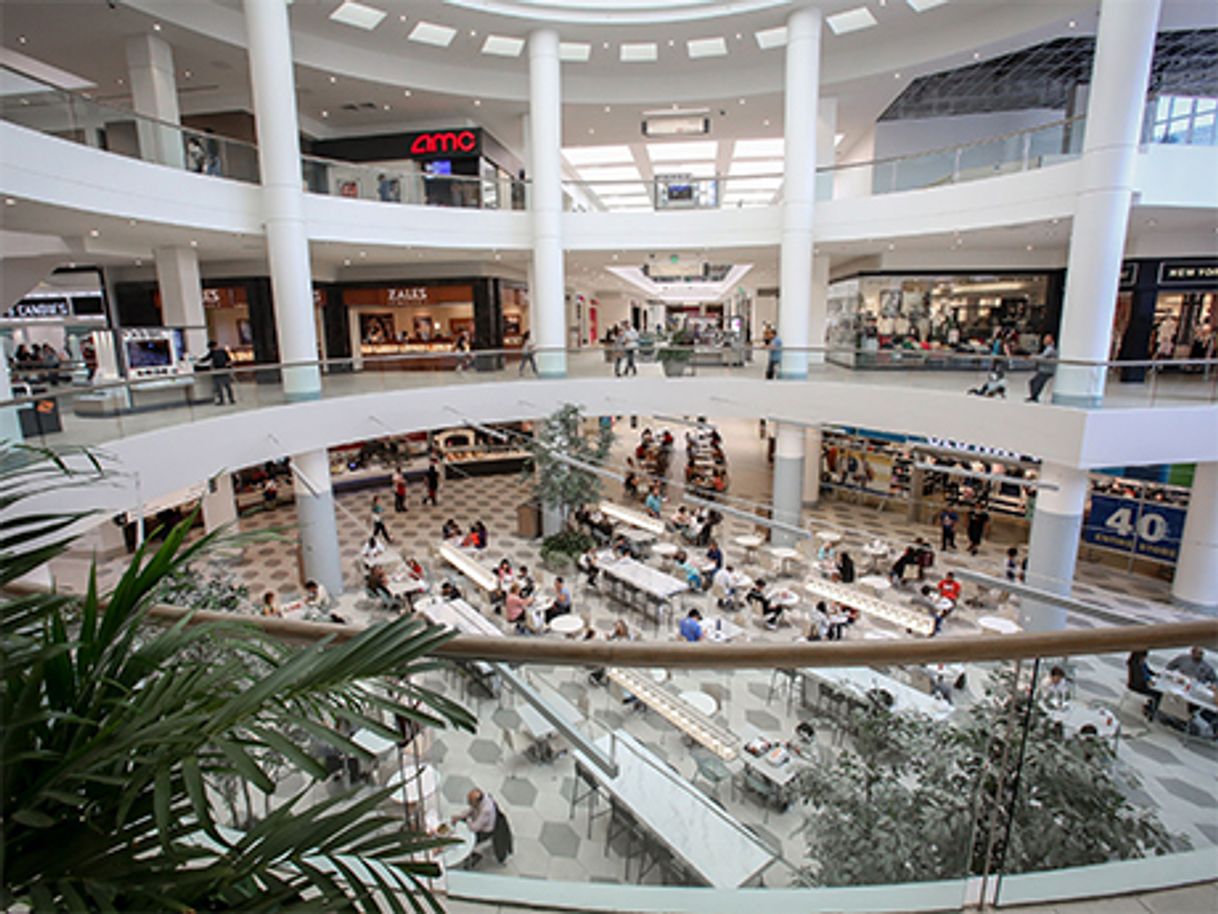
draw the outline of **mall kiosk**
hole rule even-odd
[[[196,374],[192,363],[184,357],[180,334],[177,329],[149,327],[145,328],[123,328],[115,334],[99,330],[92,335],[97,362],[94,382],[101,388],[75,398],[75,413],[80,416],[110,416],[208,402],[213,398],[205,372]],[[130,387],[104,385],[125,380],[142,382]]]

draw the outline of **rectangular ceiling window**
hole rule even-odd
[[[562,149],[562,155],[571,164],[576,167],[588,165],[603,165],[625,163],[633,163],[633,158],[630,148],[624,145],[605,145],[596,146],[566,147]]]
[[[725,39],[721,37],[693,39],[687,41],[687,54],[692,59],[698,59],[725,56],[727,52]]]
[[[716,159],[718,145],[717,141],[698,141],[694,142],[654,143],[647,144],[649,158],[654,162],[672,162],[710,160]]]
[[[774,159],[764,160],[757,160],[733,161],[728,174],[733,177],[748,176],[777,176],[783,174],[783,159]]]
[[[561,62],[587,62],[590,57],[591,45],[587,43],[571,42],[561,42],[559,46],[559,57]]]
[[[589,167],[579,169],[579,175],[582,180],[593,182],[625,182],[629,181],[638,182],[642,179],[637,169],[633,166],[612,166],[608,167]]]
[[[702,162],[663,162],[654,164],[653,169],[657,174],[674,175],[687,175],[697,178],[709,178],[715,176],[715,164],[712,160]]]
[[[742,139],[735,142],[733,153],[733,158],[775,158],[784,156],[784,140],[780,138],[768,138],[766,139]]]
[[[456,34],[456,30],[447,26],[440,25],[420,20],[408,36],[409,40],[438,47],[447,48]]]
[[[781,27],[755,32],[755,38],[760,49],[765,50],[785,46],[787,39],[787,28],[784,26]]]
[[[918,13],[943,5],[949,0],[906,0],[907,4]]]
[[[488,55],[514,58],[520,56],[525,43],[523,39],[508,36],[488,35],[481,50],[482,53]]]
[[[859,7],[827,17],[826,22],[835,35],[842,35],[877,25],[877,21],[868,8],[864,7]]]
[[[620,47],[620,62],[655,62],[658,56],[656,43],[623,43]]]
[[[346,0],[340,6],[331,13],[329,18],[333,21],[367,30],[374,30],[386,16],[386,12],[352,0]]]

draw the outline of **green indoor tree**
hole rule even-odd
[[[421,725],[471,728],[474,720],[461,707],[418,685],[419,675],[435,666],[426,656],[451,633],[405,617],[370,629],[341,644],[327,638],[306,647],[288,647],[247,622],[159,624],[148,617],[154,598],[168,577],[214,547],[215,534],[187,543],[192,517],[172,529],[153,553],[139,548],[112,593],[98,593],[95,573],[85,596],[14,589],[19,578],[57,556],[73,539],[67,531],[80,516],[37,513],[27,505],[50,487],[97,482],[102,470],[93,462],[77,470],[52,453],[27,454],[35,463],[0,473],[0,658],[5,676],[0,681],[0,796],[3,831],[0,906],[21,904],[38,911],[363,911],[438,908],[424,881],[437,870],[425,855],[438,841],[404,828],[401,816],[381,811],[388,789],[359,788],[321,797],[307,787],[327,777],[326,756],[368,757],[348,736],[359,727],[396,740],[399,732],[384,723],[396,714]],[[222,796],[235,790],[268,798],[277,790],[276,776],[290,770],[305,774],[305,790],[263,804],[242,822],[224,821]],[[10,447],[0,463],[12,467]]]
[[[595,435],[587,435],[584,430],[585,418],[578,406],[566,404],[535,426],[533,442],[530,446],[535,499],[542,505],[558,512],[564,523],[571,512],[582,505],[591,504],[600,499],[602,479],[598,472],[608,457],[615,439],[611,423],[599,421]]]

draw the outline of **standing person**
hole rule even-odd
[[[397,467],[392,477],[392,486],[394,497],[394,503],[395,513],[403,513],[408,511],[407,502],[407,482],[405,476],[401,467]]]
[[[532,342],[530,331],[525,331],[522,338],[521,356],[519,366],[519,375],[524,375],[526,364],[532,368],[534,375],[539,374],[535,360],[536,345]]]
[[[392,544],[393,541],[385,525],[383,517],[384,509],[380,502],[380,496],[373,496],[371,504],[371,518],[372,526],[371,537],[374,538],[379,535],[383,538],[386,543]]]
[[[208,353],[197,361],[196,365],[205,365],[210,371],[213,389],[214,401],[216,405],[223,405],[225,393],[230,404],[235,403],[232,385],[231,373],[228,369],[232,361],[231,355],[227,349],[218,345],[215,340],[208,340]]]
[[[941,531],[941,551],[956,550],[955,534],[959,517],[957,512],[950,506],[946,506],[939,514],[939,519]]]
[[[631,374],[637,375],[636,355],[639,344],[639,335],[636,329],[631,325],[627,324],[622,335],[622,345],[625,358],[625,366],[623,370],[623,375]]]
[[[609,334],[608,339],[613,360],[614,373],[615,377],[621,377],[621,367],[624,353],[623,346],[623,324],[618,324],[613,326]]]
[[[972,555],[977,555],[981,543],[990,520],[985,503],[979,503],[970,509],[967,521],[967,532],[969,543],[968,551]]]
[[[764,338],[768,352],[767,368],[765,376],[767,380],[775,379],[780,372],[782,353],[782,342],[775,328],[767,328]]]
[[[434,506],[438,505],[437,496],[439,479],[439,475],[435,458],[429,461],[425,477],[425,482],[427,491],[422,503]]]
[[[1027,402],[1039,402],[1039,398],[1045,386],[1054,377],[1055,367],[1054,362],[1058,356],[1054,343],[1054,337],[1050,334],[1045,334],[1043,341],[1043,347],[1038,356],[1038,362],[1035,373],[1029,382]]]

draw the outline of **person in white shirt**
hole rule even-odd
[[[311,608],[321,610],[327,609],[331,603],[331,599],[325,586],[316,581],[311,579],[305,582],[305,594],[304,603]]]
[[[735,610],[739,608],[738,594],[740,585],[740,577],[735,572],[733,566],[725,565],[716,571],[712,579],[712,590],[718,597],[718,604],[722,609]]]
[[[1049,676],[1041,685],[1041,700],[1046,707],[1053,708],[1061,708],[1069,703],[1071,695],[1070,683],[1066,678],[1063,668],[1055,665],[1051,670]]]
[[[385,553],[385,548],[374,535],[368,539],[361,551],[361,557],[366,571],[370,569],[377,564],[377,559]]]

